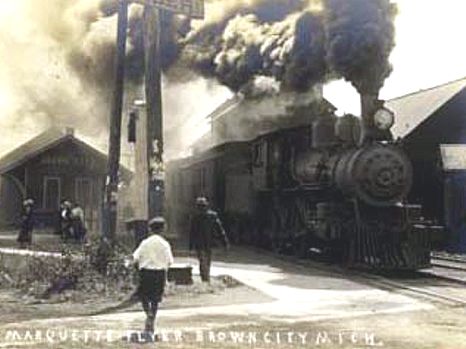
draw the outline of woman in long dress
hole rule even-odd
[[[34,201],[31,199],[26,199],[23,203],[21,218],[21,226],[17,240],[21,248],[24,248],[32,243],[33,219],[33,209]]]

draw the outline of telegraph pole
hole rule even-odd
[[[147,145],[148,177],[149,188],[148,203],[148,219],[152,218],[155,214],[160,214],[161,209],[156,209],[163,206],[163,196],[159,195],[155,196],[155,177],[160,174],[163,162],[163,123],[162,110],[161,54],[162,16],[164,15],[164,11],[154,6],[145,6],[144,11],[144,37],[145,59],[145,83],[147,135],[148,137]]]
[[[200,19],[204,18],[204,0],[173,0],[169,1],[157,0],[131,0],[144,5],[144,37],[145,59],[145,89],[147,120],[147,127],[149,139],[147,143],[148,149],[149,176],[148,215],[150,220],[154,215],[163,214],[164,191],[163,176],[163,153],[164,149],[163,130],[163,119],[161,69],[161,39],[164,28],[166,16],[170,14],[180,13],[190,17]]]
[[[125,60],[128,21],[128,4],[126,0],[119,0],[117,36],[117,48],[115,66],[115,79],[110,119],[109,152],[107,168],[107,174],[105,190],[104,207],[104,224],[103,228],[104,236],[113,244],[115,239],[117,212],[117,199],[119,176],[121,137],[122,109],[124,90]]]
[[[148,116],[148,123],[149,135],[153,141],[157,141],[157,149],[152,147],[152,152],[158,161],[162,161],[163,145],[162,118],[162,100],[161,71],[161,34],[162,30],[161,23],[164,11],[152,6],[146,6],[144,11],[145,61],[145,85],[146,103]]]

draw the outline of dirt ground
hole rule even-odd
[[[59,295],[55,295],[50,299],[39,299],[26,295],[18,290],[0,289],[0,326],[8,324],[17,323],[34,319],[42,319],[87,316],[122,312],[139,311],[140,307],[139,302],[127,302],[132,293],[124,294],[111,293],[107,295],[101,294],[91,294],[85,295],[77,291],[67,291]],[[176,285],[171,283],[167,286],[164,299],[161,305],[161,309],[173,309],[187,307],[199,307],[209,303],[210,306],[228,304],[233,296],[236,304],[251,302],[264,302],[270,299],[256,290],[244,286],[230,279],[223,277],[212,279],[210,284],[202,283],[198,277],[194,277],[194,285]]]
[[[69,292],[67,297],[41,301],[7,290],[0,290],[0,348],[134,348],[155,347],[167,349],[224,348],[250,349],[255,348],[341,348],[345,349],[374,348],[466,349],[465,308],[435,304],[406,311],[401,310],[396,302],[411,300],[380,291],[354,281],[351,277],[345,278],[309,268],[300,268],[273,258],[245,251],[239,251],[216,263],[214,270],[228,273],[249,282],[243,284],[233,283],[227,288],[218,274],[212,285],[202,284],[196,275],[194,287],[169,288],[161,307],[158,322],[158,342],[144,344],[127,342],[127,335],[142,328],[144,317],[139,304],[119,309],[114,308],[129,295],[99,296],[82,298]],[[303,314],[309,321],[298,315],[294,321],[289,315],[300,309],[280,308],[278,300],[280,291],[300,297],[291,299],[292,304],[302,302],[302,307],[314,306],[304,310]],[[342,313],[325,320],[312,312],[319,306],[305,300],[309,295],[320,296],[329,303],[322,306],[324,311],[330,305]],[[289,316],[270,318],[252,315],[256,310],[277,307]],[[370,312],[361,313],[361,295],[380,295],[376,304],[369,306]],[[335,303],[325,297],[334,293]],[[365,297],[365,303],[370,304],[375,300]],[[206,306],[214,308],[211,312],[205,310]]]

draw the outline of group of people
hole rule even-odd
[[[62,239],[66,242],[70,241],[77,242],[85,242],[87,230],[86,228],[84,216],[84,211],[78,203],[72,203],[67,200],[61,201],[60,210],[60,232]]]
[[[80,242],[85,242],[87,230],[86,228],[83,210],[78,203],[73,204],[67,200],[63,200],[60,206],[59,219],[59,231],[62,238],[65,242],[71,241]],[[22,204],[22,210],[20,220],[20,228],[17,241],[22,249],[32,244],[32,234],[34,226],[34,199],[25,199]]]
[[[145,341],[154,339],[154,325],[159,303],[161,302],[166,282],[168,270],[174,260],[170,244],[162,236],[166,224],[162,217],[156,217],[149,222],[149,227],[152,234],[141,242],[133,254],[134,261],[139,271],[140,280],[138,292],[146,317],[144,336]],[[216,241],[220,241],[225,249],[229,250],[229,242],[221,221],[217,213],[209,208],[209,201],[204,197],[197,197],[196,202],[196,209],[191,220],[189,243],[189,251],[195,251],[199,262],[200,275],[203,282],[210,282],[210,271],[212,250],[216,245]]]

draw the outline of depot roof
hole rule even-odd
[[[466,87],[466,77],[461,79],[450,82],[424,90],[422,90],[392,99],[386,102],[386,106],[390,109],[395,112],[396,118],[396,122],[392,130],[393,135],[397,138],[403,138],[407,136],[425,121]]]
[[[107,161],[107,155],[81,140],[74,135],[74,130],[70,128],[61,129],[59,128],[53,127],[40,134],[23,144],[4,156],[0,160],[0,174],[3,174],[12,170],[20,166],[39,155],[47,151],[68,141],[72,142],[85,150],[102,161]],[[125,176],[131,176],[131,171],[126,168],[122,167],[122,171]]]

